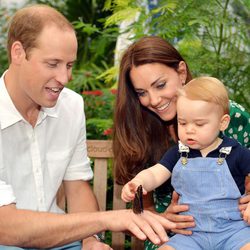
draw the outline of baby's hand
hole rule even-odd
[[[249,224],[250,224],[250,204],[249,202],[245,211],[243,211],[243,220]]]
[[[126,202],[130,202],[130,201],[134,200],[136,191],[137,191],[137,189],[141,184],[141,182],[134,179],[132,180],[126,184],[124,186],[122,190],[121,196],[122,200]],[[143,192],[144,196],[147,193],[144,189]]]

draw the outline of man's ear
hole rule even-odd
[[[182,82],[182,86],[183,85],[186,83],[187,75],[187,67],[185,62],[184,61],[180,61],[178,67],[178,72]]]
[[[223,131],[227,129],[229,125],[230,121],[230,116],[227,114],[226,114],[222,116],[220,123],[220,131]]]
[[[25,58],[26,54],[24,50],[21,42],[20,41],[16,41],[12,44],[11,49],[11,62],[15,64],[20,64],[23,59]]]

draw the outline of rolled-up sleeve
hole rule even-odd
[[[13,190],[11,186],[11,185],[6,184],[5,182],[0,180],[0,207],[6,205],[8,205],[12,203],[16,203],[16,196],[15,198]]]

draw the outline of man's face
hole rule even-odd
[[[77,49],[77,40],[74,32],[70,30],[62,30],[54,26],[46,26],[37,39],[37,47],[30,50],[30,52],[22,62],[20,68],[19,94],[23,95],[24,101],[26,100],[28,104],[37,106],[47,107],[47,108],[55,106],[61,91],[71,78],[73,64],[76,59]]]

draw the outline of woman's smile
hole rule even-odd
[[[171,102],[171,99],[170,101],[162,105],[155,108],[158,112],[163,112],[168,109],[169,106]]]

